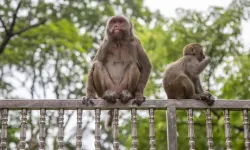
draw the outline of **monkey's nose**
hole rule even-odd
[[[115,24],[114,27],[118,27],[118,24]]]

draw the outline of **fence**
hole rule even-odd
[[[119,150],[119,141],[118,122],[119,110],[131,110],[131,122],[132,131],[131,135],[132,139],[132,149],[137,150],[137,121],[136,123],[137,110],[149,110],[149,124],[150,150],[155,150],[155,144],[156,146],[155,137],[154,122],[154,110],[166,110],[167,115],[167,130],[168,150],[177,150],[177,139],[176,116],[176,110],[181,109],[186,109],[188,112],[188,126],[189,148],[191,150],[195,150],[194,132],[193,109],[206,110],[206,122],[207,144],[209,150],[213,149],[212,121],[211,114],[211,110],[224,110],[225,141],[227,150],[232,150],[231,138],[230,123],[229,111],[232,110],[242,111],[243,119],[245,149],[250,150],[249,130],[248,115],[248,110],[250,107],[250,100],[218,100],[211,106],[206,105],[204,102],[195,100],[166,100],[162,99],[152,100],[147,100],[139,107],[130,102],[127,104],[122,104],[119,102],[111,105],[102,100],[94,100],[95,105],[83,105],[81,100],[54,100],[50,99],[46,100],[30,100],[20,99],[18,100],[0,100],[1,117],[2,121],[1,138],[1,142],[0,149],[6,149],[7,141],[8,110],[21,110],[20,150],[25,150],[26,136],[27,110],[40,110],[39,145],[39,150],[45,150],[45,124],[46,110],[59,110],[58,137],[58,149],[63,150],[64,146],[63,140],[64,138],[64,110],[77,110],[77,117],[76,150],[82,150],[82,137],[81,133],[82,123],[82,110],[95,110],[95,150],[100,150],[100,115],[102,110],[114,109],[113,132],[113,150]]]

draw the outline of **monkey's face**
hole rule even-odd
[[[108,22],[107,27],[107,32],[113,37],[121,37],[125,35],[129,32],[129,25],[130,27],[128,20],[122,16],[114,16],[116,17],[112,17]]]
[[[200,44],[196,43],[192,43],[190,44],[189,44],[184,47],[183,54],[184,56],[188,55],[192,55],[196,57],[199,62],[201,62],[205,57],[203,50],[203,48]]]
[[[196,50],[196,54],[195,54],[199,62],[201,62],[205,57],[203,50],[203,48],[201,47]]]

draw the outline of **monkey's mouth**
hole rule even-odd
[[[202,57],[197,60],[200,62],[205,58]]]
[[[118,29],[114,29],[113,31],[115,34],[120,32],[122,30]]]

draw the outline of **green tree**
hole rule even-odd
[[[247,18],[247,1],[239,1],[245,4],[234,1],[226,8],[216,7],[211,7],[205,12],[181,9],[176,10],[177,18],[166,18],[159,12],[150,12],[142,0],[134,1],[109,0],[99,1],[95,0],[87,1],[68,0],[60,1],[35,1],[25,0],[21,2],[17,0],[2,0],[0,4],[0,49],[0,98],[54,98],[58,99],[67,98],[76,98],[84,95],[85,82],[92,58],[96,51],[103,36],[104,27],[108,17],[117,14],[123,14],[131,19],[134,24],[136,33],[147,51],[154,68],[145,93],[149,98],[159,98],[166,97],[161,87],[162,74],[167,65],[182,56],[182,49],[187,43],[198,42],[202,44],[213,61],[204,75],[206,83],[205,87],[218,97],[228,99],[249,99],[249,73],[248,69],[249,50],[245,50],[240,40],[242,19]],[[166,149],[166,120],[165,111],[156,111],[156,141],[157,149]],[[223,149],[225,142],[222,112],[213,112],[213,126],[215,149]],[[196,138],[196,149],[202,149],[206,147],[205,124],[204,112],[196,112],[194,117]],[[243,149],[243,136],[241,124],[241,113],[231,112],[233,145],[235,149]],[[179,148],[188,147],[187,132],[187,113],[179,110],[177,114],[178,142]],[[8,128],[8,142],[15,146],[7,148],[12,149],[18,146],[19,139],[17,135],[20,129],[19,113],[12,111]],[[138,117],[138,149],[149,149],[148,117]],[[28,112],[28,131],[31,135],[28,140],[29,149],[37,149],[39,143],[31,141],[37,138],[39,128],[37,124],[38,116],[32,111]],[[121,147],[131,148],[130,127],[130,122],[126,113],[122,113],[123,123],[120,129],[120,137]],[[55,111],[47,111],[46,127],[53,130],[57,127],[57,115]],[[109,149],[112,141],[112,135],[102,131],[102,149]],[[65,139],[65,146],[69,149],[75,149],[73,141],[75,133],[71,131]],[[87,113],[88,120],[83,126],[85,135],[89,134],[88,124],[93,120],[92,113]],[[66,110],[65,124],[66,128],[75,112]],[[53,140],[54,148],[56,150],[56,133],[47,132],[47,139]],[[222,89],[215,88],[218,83]],[[236,70],[232,69],[232,65],[237,66]]]
[[[203,75],[206,82],[205,87],[217,96],[224,99],[246,99],[249,92],[249,82],[246,81],[248,77],[248,70],[239,69],[249,66],[247,62],[249,55],[248,53],[243,53],[244,46],[240,39],[241,31],[241,23],[247,16],[245,5],[239,5],[233,1],[227,8],[215,7],[211,7],[205,12],[200,12],[192,10],[177,9],[177,18],[168,18],[164,21],[155,22],[155,27],[143,26],[139,28],[139,36],[148,52],[153,65],[153,71],[151,75],[151,79],[147,89],[148,95],[157,98],[162,97],[162,92],[161,84],[162,74],[167,64],[176,60],[182,56],[182,49],[187,43],[196,42],[201,43],[205,50],[207,55],[211,57],[213,62],[209,66],[209,67]],[[194,126],[196,135],[195,140],[195,149],[206,149],[206,136],[205,111],[195,111],[194,116]],[[213,112],[212,116],[214,140],[214,149],[224,149],[225,145],[224,128],[224,117],[223,112]],[[231,112],[232,142],[234,149],[244,149],[244,143],[241,112]],[[166,149],[167,145],[166,128],[166,118],[165,111],[157,111],[155,116],[156,122],[155,128],[156,134],[156,149]],[[180,149],[188,147],[187,115],[186,111],[178,110],[177,115],[178,143]],[[148,121],[148,117],[139,117],[138,122],[138,149],[149,149]],[[121,135],[122,142],[128,150],[131,145],[131,138],[127,139],[131,131]],[[129,119],[121,129],[121,131],[130,129]],[[221,91],[215,86],[218,84],[223,87]],[[237,65],[237,74],[233,67]]]

